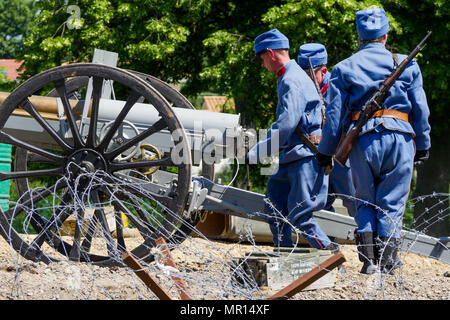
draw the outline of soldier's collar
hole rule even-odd
[[[377,42],[368,42],[370,43],[365,43],[360,45],[360,50],[368,48],[377,48],[375,47],[385,48],[385,45],[383,43]]]
[[[282,66],[276,73],[277,79],[278,79],[283,76],[286,71],[286,70],[285,66]]]

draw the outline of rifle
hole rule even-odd
[[[319,152],[317,147],[303,132],[298,125],[295,129],[299,137],[310,149],[314,154],[317,154]],[[334,167],[334,161],[332,157],[332,162],[331,166],[327,166],[325,169],[324,167],[325,175],[329,175],[333,169]]]
[[[309,62],[311,75],[321,102],[322,128],[325,118],[325,104],[323,98],[317,79],[315,75],[313,66],[310,58],[308,55],[308,60]],[[302,132],[302,130],[297,125],[296,130],[296,131],[299,137],[310,149],[315,155],[319,152],[317,146],[309,140],[308,136]],[[329,175],[333,169],[334,167],[334,158],[333,156],[331,166],[327,166],[325,169],[325,175]],[[344,167],[346,166],[339,163],[340,164]]]
[[[314,69],[310,58],[308,55],[308,58],[310,66],[310,71],[317,91],[320,98],[321,103],[322,125],[323,126],[324,119],[325,115],[325,106],[319,85],[315,76]],[[299,137],[310,149],[315,155],[319,152],[317,146],[309,140],[308,136],[307,135],[303,133],[299,126],[296,126],[296,131]],[[331,166],[326,167],[325,170],[325,174],[328,175],[333,170],[334,166],[334,161],[332,158],[332,162]]]
[[[387,97],[389,91],[392,86],[406,68],[406,67],[425,46],[425,42],[432,32],[430,30],[427,35],[423,39],[417,46],[400,65],[392,71],[390,75],[386,78],[379,88],[365,104],[362,109],[359,117],[355,125],[348,133],[339,145],[334,158],[340,163],[346,163],[347,160],[364,124],[369,120],[376,111],[380,109]]]
[[[321,103],[322,124],[322,128],[325,118],[325,104],[323,98],[317,79],[315,75],[314,69],[311,61],[310,56],[308,56],[308,60],[309,62],[311,75],[320,99]]]

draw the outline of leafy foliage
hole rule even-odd
[[[13,80],[9,80],[6,76],[6,71],[4,71],[5,69],[0,67],[0,91],[6,92],[10,92],[11,91],[17,86],[17,82]]]
[[[393,34],[390,42],[393,43],[398,50],[404,53],[410,52],[419,41],[425,36],[427,31],[431,30],[433,32],[426,45],[421,56],[417,59],[420,65],[424,81],[424,86],[431,112],[430,119],[432,126],[432,137],[437,138],[447,136],[449,133],[450,125],[449,118],[446,113],[448,102],[447,98],[449,89],[450,77],[446,69],[450,59],[450,46],[449,42],[450,34],[450,2],[443,0],[436,1],[432,0],[413,2],[401,0],[382,0],[384,6],[392,15],[396,16],[403,29],[402,34]]]
[[[14,58],[21,52],[23,45],[23,38],[27,36],[30,24],[35,13],[34,5],[34,1],[26,0],[0,0],[0,58]]]

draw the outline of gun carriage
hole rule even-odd
[[[197,211],[208,210],[258,220],[264,206],[264,195],[214,183],[214,163],[222,159],[243,156],[250,140],[256,138],[239,125],[239,115],[216,113],[195,109],[185,97],[162,81],[145,74],[96,63],[80,63],[61,66],[38,74],[17,87],[11,94],[0,93],[0,143],[13,145],[17,149],[12,172],[0,172],[0,181],[15,181],[19,197],[16,205],[0,213],[0,232],[15,250],[27,259],[48,263],[66,257],[74,261],[88,261],[100,265],[118,265],[118,256],[125,248],[138,258],[149,261],[153,258],[151,251],[158,237],[182,239],[198,221]],[[316,217],[326,233],[337,238],[352,240],[355,226],[352,218],[320,211]],[[126,247],[123,232],[123,214],[142,236],[142,243],[131,249]],[[13,221],[22,214],[27,216],[27,221],[38,235],[31,240],[13,229]],[[99,224],[103,238],[107,240],[104,254],[95,253],[91,248],[95,229]],[[62,224],[70,216],[76,216],[77,224],[71,240],[61,236]],[[116,239],[112,238],[106,219],[107,206],[114,207]],[[39,202],[53,204],[53,210],[47,216],[34,205]],[[35,186],[30,182],[35,178],[45,178],[52,182],[44,188]],[[448,251],[441,248],[438,258],[445,261],[450,260]],[[54,251],[55,255],[43,254],[44,243]],[[192,166],[201,166],[202,172],[192,177]],[[438,245],[432,240],[426,250],[430,251]],[[87,208],[94,212],[89,218],[86,214]],[[84,233],[81,227],[87,223]]]

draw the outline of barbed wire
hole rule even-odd
[[[264,262],[276,261],[280,270],[289,268],[291,262],[299,256],[297,249],[304,245],[305,234],[280,212],[266,199],[268,206],[274,211],[270,214],[255,212],[259,217],[276,217],[279,224],[291,225],[294,235],[294,247],[281,252],[269,244],[258,243],[250,223],[244,223],[236,240],[231,243],[224,243],[207,237],[190,221],[181,217],[155,198],[146,187],[147,178],[136,172],[127,173],[139,178],[130,181],[98,171],[60,179],[50,188],[31,188],[6,210],[0,225],[0,231],[11,247],[9,257],[0,257],[9,276],[0,278],[0,298],[15,299],[39,298],[41,293],[51,290],[54,298],[75,297],[79,299],[114,299],[125,296],[131,299],[158,299],[154,292],[137,277],[137,271],[125,264],[122,255],[126,250],[138,261],[144,271],[150,275],[174,298],[179,298],[181,292],[194,299],[228,300],[233,299],[266,299],[268,293],[261,280],[251,267],[256,258]],[[347,277],[364,299],[386,298],[386,283],[395,283],[399,299],[409,298],[401,265],[392,276],[378,272],[366,279],[366,283],[362,284],[346,273],[333,273],[334,279]],[[448,204],[449,194],[435,194],[412,199],[408,203],[409,210],[424,200],[435,199],[436,203],[428,208],[412,222],[418,237],[430,226],[443,221],[449,216]],[[31,276],[39,277],[43,271],[46,281],[36,284],[41,289],[29,289]],[[383,209],[363,200],[347,197],[382,213]],[[339,243],[341,250],[349,249],[356,253],[355,245]],[[435,209],[446,204],[447,208],[442,208],[426,221],[422,219]],[[398,231],[402,228],[393,221],[392,230]],[[172,256],[172,264],[167,263],[167,251]],[[300,209],[305,202],[298,202],[295,209]],[[403,246],[400,258],[409,250]],[[113,276],[117,283],[112,283],[108,276]],[[346,195],[334,194],[342,199]],[[158,239],[164,239],[163,243],[158,243]],[[448,249],[443,242],[444,251]]]

